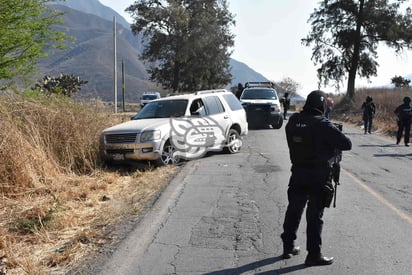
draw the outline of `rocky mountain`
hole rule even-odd
[[[149,81],[149,77],[146,71],[147,67],[139,57],[143,48],[140,37],[132,34],[128,22],[112,9],[103,5],[97,0],[68,0],[59,4],[53,4],[53,8],[64,12],[64,24],[56,27],[75,39],[67,44],[68,50],[50,50],[48,57],[39,61],[39,69],[42,74],[56,75],[61,72],[67,74],[73,74],[88,82],[79,93],[85,98],[100,98],[105,101],[113,101],[114,68],[113,25],[113,17],[116,16],[117,42],[117,61],[118,101],[122,96],[122,60],[124,61],[125,89],[125,97],[127,102],[138,102],[141,95],[147,91],[161,91],[161,87]],[[248,81],[268,81],[265,77],[241,62],[231,59],[230,63],[233,80],[226,88]]]
[[[234,60],[236,59],[231,59],[230,62],[232,78],[231,86],[237,86],[238,83],[244,83],[248,81],[258,81],[256,82],[264,81],[268,81],[268,79],[263,76],[252,69],[247,65],[244,63]]]
[[[117,19],[117,22],[126,28],[129,28],[129,24],[122,16],[112,9],[102,4],[97,0],[67,0],[64,2],[56,2],[61,5],[64,5],[72,9],[84,12],[84,13],[91,14],[95,15],[107,20],[112,21],[115,15]]]

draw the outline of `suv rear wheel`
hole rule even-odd
[[[224,149],[225,152],[227,153],[234,154],[239,152],[241,148],[242,144],[238,131],[232,128],[229,131],[227,139],[227,145]]]

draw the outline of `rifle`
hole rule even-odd
[[[334,157],[333,157],[331,161],[332,163],[332,179],[334,183],[334,190],[333,203],[333,207],[336,208],[337,190],[337,186],[340,185],[339,178],[340,180],[340,169],[341,171],[340,163],[342,159],[342,151],[337,149],[335,149]],[[334,123],[334,124],[341,132],[343,129],[343,125],[340,123]]]
[[[340,171],[340,164],[339,162],[332,164],[332,178],[335,184],[334,187],[334,188],[333,207],[336,208],[337,190],[337,186],[341,184],[339,183]]]

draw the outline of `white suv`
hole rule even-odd
[[[161,98],[161,96],[159,92],[145,92],[141,97],[140,101],[141,107],[142,107],[151,101]]]
[[[172,96],[152,101],[143,107],[130,121],[105,129],[101,136],[101,155],[105,162],[129,160],[142,160],[155,161],[160,165],[176,163],[183,159],[193,159],[201,157],[208,151],[219,151],[224,150],[229,153],[238,153],[242,145],[241,137],[247,134],[248,126],[245,111],[238,99],[232,93],[223,90],[212,90],[200,91],[190,94]]]

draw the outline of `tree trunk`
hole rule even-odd
[[[173,70],[173,74],[172,87],[173,93],[180,92],[179,90],[180,76],[180,65],[178,61],[176,59]]]
[[[353,100],[355,93],[355,88],[356,70],[357,72],[356,67],[354,68],[352,67],[349,72],[348,80],[347,85],[347,97],[351,100]],[[352,59],[352,66],[354,62]]]
[[[360,52],[361,34],[361,28],[363,21],[364,0],[360,0],[359,5],[359,11],[357,19],[357,24],[355,34],[354,42],[352,59],[351,64],[349,71],[348,79],[347,96],[351,101],[353,100],[355,93],[355,85],[356,75],[359,63]]]

